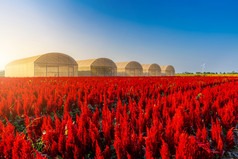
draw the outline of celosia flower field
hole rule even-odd
[[[122,159],[159,158],[165,159],[174,158],[208,158],[237,157],[238,101],[238,77],[168,77],[102,78],[86,78],[0,78],[0,158],[12,158],[16,159],[25,158],[93,158],[101,159],[116,158]]]

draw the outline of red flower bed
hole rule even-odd
[[[122,158],[164,158],[204,158],[237,157],[238,101],[238,77],[158,77],[110,78],[92,78],[0,78],[0,158]]]

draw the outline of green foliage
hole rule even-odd
[[[38,140],[35,145],[32,146],[38,151],[41,152],[43,152],[44,146],[45,146],[42,140],[42,138],[38,139]]]

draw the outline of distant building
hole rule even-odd
[[[155,64],[142,64],[143,70],[143,75],[146,76],[161,76],[161,69],[159,65],[154,63]]]
[[[163,76],[175,76],[175,70],[173,66],[171,65],[164,65],[160,66],[161,68],[161,72]]]
[[[117,67],[115,63],[110,59],[106,58],[99,58],[95,59],[83,60],[77,61],[78,67],[78,76],[99,76],[103,77],[108,76],[106,77],[115,76],[117,75]]]
[[[120,62],[116,63],[117,67],[117,75],[120,76],[142,76],[143,74],[143,69],[141,64],[135,61],[130,61],[128,62]]]
[[[6,71],[2,70],[0,72],[0,77],[5,77],[5,72]]]
[[[65,54],[59,53],[48,53],[46,54],[40,55],[32,57],[16,60],[6,65],[5,70],[5,76],[8,77],[70,77],[77,76],[78,68],[77,62],[71,57]]]
[[[84,60],[76,61],[68,55],[61,53],[54,52],[52,53],[48,53],[36,56],[25,58],[13,61],[6,65],[5,70],[5,77],[64,77],[99,76],[103,77],[126,76],[175,76],[175,70],[173,66],[169,65],[160,66],[157,64],[140,64],[139,62],[135,61],[122,62],[114,63],[111,59],[105,58],[100,58]],[[0,73],[0,76],[4,75]]]

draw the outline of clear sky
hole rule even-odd
[[[0,0],[0,69],[4,69],[5,65],[9,62],[16,59],[32,56],[49,52],[60,52],[68,54],[77,60],[101,57],[106,57],[110,58],[116,62],[124,61],[135,60],[141,63],[157,63],[161,65],[165,65],[169,64],[174,65],[176,72],[182,72],[187,71],[192,72],[201,71],[201,66],[204,62],[206,65],[205,71],[222,72],[238,71],[238,0],[138,0],[35,0]]]

